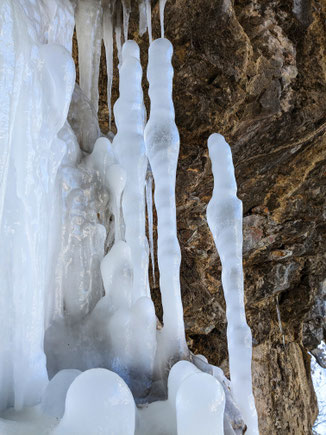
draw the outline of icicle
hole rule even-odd
[[[93,104],[97,114],[99,96],[98,87],[99,69],[101,52],[102,30],[102,9],[100,0],[79,0],[77,5],[75,17],[76,19],[76,27],[78,46],[79,74],[80,82],[80,87]]]
[[[148,220],[149,243],[152,269],[153,283],[154,287],[156,286],[155,275],[155,263],[154,252],[153,229],[153,205],[152,194],[153,176],[151,170],[147,172],[146,185],[146,200]]]
[[[107,0],[104,4],[103,19],[103,37],[106,55],[107,75],[107,95],[109,115],[109,129],[111,128],[112,118],[112,112],[111,97],[112,93],[113,71],[113,16],[115,5],[116,0]]]
[[[146,5],[145,0],[139,0],[139,35],[141,36],[146,32],[147,28],[147,20]]]
[[[116,19],[115,30],[116,48],[117,46],[119,65],[121,62],[121,53],[122,49],[121,36],[121,3],[119,2],[117,3],[116,12]]]
[[[222,282],[226,304],[228,349],[232,394],[243,416],[248,427],[248,435],[258,434],[258,421],[252,389],[251,367],[252,347],[252,338],[250,329],[246,322],[244,302],[243,274],[242,265],[242,203],[236,196],[237,189],[231,151],[223,136],[216,134],[212,134],[208,141],[209,154],[212,162],[212,169],[214,177],[214,188],[212,198],[207,207],[207,220],[213,236],[222,264]]]
[[[145,129],[145,139],[147,155],[152,169],[155,183],[155,202],[158,219],[158,262],[160,274],[160,285],[163,309],[163,340],[167,346],[166,351],[169,357],[186,353],[187,349],[186,345],[179,277],[181,256],[176,230],[175,181],[180,139],[178,130],[175,121],[175,115],[172,97],[173,68],[171,62],[173,51],[172,44],[166,39],[157,39],[150,45],[147,76],[149,83],[149,94],[151,102],[150,116]]]
[[[106,63],[106,67],[108,79],[107,88],[108,103],[109,113],[109,129],[111,129],[112,119],[112,107],[111,102],[112,92],[113,70],[113,16],[115,5],[116,0],[108,0],[104,3],[103,18],[103,38],[105,50]]]
[[[161,33],[161,37],[164,38],[164,13],[165,5],[167,0],[160,0],[159,4],[160,10],[160,19]]]
[[[129,21],[131,10],[131,5],[130,0],[122,0],[123,14],[123,21],[124,37],[124,41],[127,41],[128,39],[128,35]]]
[[[276,311],[277,313],[278,323],[281,335],[282,335],[282,341],[284,348],[285,346],[285,338],[282,325],[280,310],[279,303],[279,295],[276,295]]]
[[[113,147],[119,162],[126,172],[127,180],[122,201],[122,206],[125,225],[125,238],[131,250],[134,277],[133,294],[134,302],[141,296],[149,296],[148,275],[148,248],[145,230],[145,204],[144,191],[145,179],[148,161],[145,152],[145,147],[143,131],[143,94],[141,85],[142,75],[140,60],[139,48],[135,41],[128,41],[123,45],[122,54],[122,62],[120,66],[120,82],[119,86],[120,96],[114,106],[114,113],[118,132],[113,141]]]
[[[152,30],[151,13],[151,0],[146,0],[146,10],[147,24],[149,39],[150,45],[152,42]]]

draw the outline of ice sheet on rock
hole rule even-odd
[[[0,409],[13,405],[18,409],[37,402],[47,381],[47,376],[43,348],[45,303],[47,272],[52,256],[50,238],[58,236],[50,231],[50,219],[60,219],[52,214],[54,197],[57,185],[57,171],[66,152],[66,146],[57,136],[65,121],[75,80],[74,64],[66,49],[55,44],[42,45],[47,41],[45,35],[40,36],[48,27],[48,21],[43,21],[43,11],[33,2],[15,2],[3,0],[0,5],[0,62],[2,66],[0,73],[1,93],[2,98],[0,135],[1,147],[0,167],[1,177],[0,200],[0,244],[5,248],[0,260],[0,274],[2,279],[1,299],[7,302],[0,307],[0,323],[2,334],[0,354]],[[56,23],[62,30],[72,22],[69,16],[67,22]],[[52,34],[60,34],[59,28]]]
[[[134,435],[135,427],[135,403],[132,395],[128,387],[122,379],[115,373],[105,369],[97,368],[85,372],[76,378],[68,390],[66,402],[66,409],[64,415],[57,428],[53,431],[53,435],[65,435],[69,434],[88,435],[101,435],[104,433],[108,435],[125,434],[123,435]]]
[[[94,107],[90,101],[83,92],[76,82],[70,105],[68,116],[68,120],[77,138],[80,148],[84,151],[89,153],[92,152],[96,139],[101,135],[96,112]]]
[[[98,102],[99,96],[98,87],[99,69],[101,52],[102,32],[102,13],[101,0],[78,0],[75,13],[77,40],[78,46],[79,78],[81,88],[85,94],[91,101],[97,114],[98,108]]]
[[[212,198],[207,207],[207,220],[213,236],[222,264],[222,282],[226,303],[228,348],[232,394],[241,412],[248,427],[248,434],[258,434],[258,421],[252,389],[251,371],[252,341],[251,332],[246,322],[244,302],[243,274],[242,265],[242,203],[236,196],[237,189],[231,151],[223,136],[216,134],[212,134],[208,141],[209,154],[212,162],[212,169],[214,177],[214,188]]]
[[[164,328],[163,329],[163,336],[166,340],[168,358],[176,354],[187,354],[179,278],[181,255],[176,232],[175,179],[179,148],[179,134],[175,122],[175,116],[172,95],[173,70],[171,60],[173,51],[172,44],[166,39],[157,39],[149,47],[149,59],[147,75],[149,83],[149,93],[151,104],[150,116],[145,129],[146,152],[151,166],[155,183],[155,192],[154,196],[158,222],[158,261],[160,276],[160,287],[162,299]]]
[[[145,179],[148,161],[145,153],[143,109],[143,95],[141,83],[142,77],[142,70],[139,58],[139,48],[135,41],[128,41],[123,45],[122,56],[122,62],[120,66],[120,81],[119,86],[120,96],[114,106],[115,121],[117,126],[117,133],[112,143],[114,151],[120,164],[124,169],[127,175],[122,201],[122,205],[125,227],[125,239],[130,248],[133,267],[133,293],[132,297],[134,302],[140,297],[149,295],[148,272],[148,244],[145,232],[145,199],[144,195]]]

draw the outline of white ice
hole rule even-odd
[[[242,201],[236,196],[237,190],[231,151],[223,136],[219,134],[212,134],[208,141],[209,154],[212,162],[212,169],[214,177],[214,188],[212,198],[207,207],[207,220],[213,236],[222,264],[222,283],[226,302],[227,328],[227,333],[231,386],[233,396],[243,416],[248,427],[248,434],[258,434],[258,421],[252,389],[251,369],[252,347],[252,338],[250,329],[246,322],[244,302],[243,274],[242,263]]]
[[[173,48],[167,39],[162,38],[150,43],[147,75],[149,83],[150,117],[146,125],[139,47],[134,41],[126,41],[121,48],[121,2],[117,3],[117,20],[113,16],[113,2],[95,0],[59,1],[1,0],[0,5],[0,90],[2,101],[0,108],[0,237],[2,252],[0,258],[1,293],[0,324],[2,339],[0,349],[0,433],[4,435],[86,435],[113,434],[162,435],[223,434],[223,418],[232,407],[228,384],[221,370],[210,366],[203,356],[191,356],[186,345],[180,289],[180,253],[176,225],[175,184],[179,144],[172,97],[173,69],[171,63]],[[208,218],[223,265],[223,284],[227,303],[228,331],[232,392],[249,426],[249,433],[257,433],[250,373],[251,337],[245,322],[241,257],[241,205],[238,200],[230,150],[221,137],[214,135],[209,142],[215,180],[213,199],[208,208]],[[100,132],[97,117],[98,93],[98,73],[102,35],[105,43],[109,77],[108,90],[109,101],[112,78],[113,25],[119,54],[120,94],[114,108],[117,132],[112,142]],[[155,202],[158,220],[158,260],[163,310],[163,328],[159,330],[148,282],[149,250],[145,230],[145,185],[148,166],[152,171],[155,182]],[[77,4],[75,14],[79,50],[80,86],[75,85],[75,69],[71,54],[71,41],[75,21],[73,3]],[[152,264],[154,259],[151,179],[147,183],[147,205]],[[151,42],[151,3],[140,1],[141,23],[146,9],[149,38]],[[128,36],[130,1],[123,0],[124,38]],[[163,35],[165,1],[160,0],[160,15]],[[230,423],[224,417],[224,425],[230,430]]]
[[[128,435],[134,435],[135,427],[135,405],[133,397],[129,389],[123,380],[115,373],[105,369],[98,368],[89,370],[83,373],[76,378],[71,385],[67,393],[65,413],[57,428],[53,431],[53,435],[115,435],[119,434]]]
[[[149,94],[151,103],[150,116],[145,129],[146,152],[151,166],[155,183],[155,192],[154,196],[158,222],[158,263],[160,275],[160,286],[163,309],[163,319],[164,325],[162,337],[166,344],[168,357],[172,357],[176,354],[187,354],[185,337],[179,275],[180,269],[181,254],[176,232],[176,219],[175,188],[176,170],[179,151],[179,134],[175,122],[175,116],[172,95],[173,68],[171,62],[173,51],[172,44],[166,39],[157,39],[150,45],[147,75],[149,83]]]
[[[77,40],[78,46],[79,78],[81,88],[87,97],[92,103],[97,114],[99,96],[98,87],[99,69],[101,52],[102,32],[102,13],[101,0],[78,0],[75,13]]]

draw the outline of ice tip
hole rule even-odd
[[[172,57],[173,51],[173,46],[171,42],[168,39],[164,38],[158,38],[153,41],[150,45],[149,49],[149,53],[153,53],[153,52],[162,54],[164,53]]]
[[[122,51],[122,60],[123,60],[127,57],[134,57],[138,59],[139,61],[140,57],[140,50],[138,44],[133,40],[128,40],[123,44]]]
[[[232,157],[231,149],[229,145],[226,141],[223,135],[222,135],[218,133],[212,133],[208,139],[208,144],[209,154],[215,153],[215,152],[219,153],[228,154]]]

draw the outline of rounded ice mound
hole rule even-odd
[[[173,53],[173,47],[171,43],[168,39],[164,38],[158,38],[151,43],[149,49],[149,53],[152,58],[154,56],[163,60],[170,61],[172,57]]]
[[[64,415],[65,407],[65,403],[67,392],[71,384],[81,373],[81,371],[76,369],[66,369],[58,372],[51,380],[46,388],[42,398],[41,407],[42,411],[46,414],[55,417],[60,418]]]
[[[217,380],[212,376],[206,373],[201,372],[189,376],[183,381],[178,390],[176,398],[177,435],[196,435],[200,434],[211,435],[224,435],[223,423],[223,419],[225,403],[225,396],[223,388]]]
[[[66,401],[66,409],[63,418],[52,435],[115,435],[119,434],[128,435],[134,435],[135,427],[135,404],[131,392],[125,382],[115,372],[100,368],[86,370],[79,376],[75,380],[71,385],[68,391]]]
[[[201,373],[199,369],[193,364],[186,360],[182,360],[173,365],[170,371],[168,378],[168,400],[175,404],[176,400],[177,393],[181,385],[185,380],[187,378],[197,373]]]

